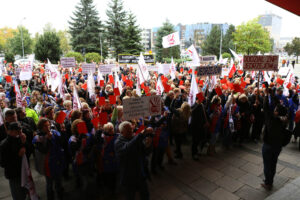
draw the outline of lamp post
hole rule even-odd
[[[101,64],[102,62],[102,43],[101,36],[101,32],[99,34],[100,42],[100,46],[101,60]]]
[[[23,30],[22,23],[22,21],[26,19],[25,17],[23,18],[22,18],[20,23],[21,25],[20,27],[21,31],[21,38],[22,48],[23,60],[24,58],[24,46],[23,37],[23,33],[22,28]]]

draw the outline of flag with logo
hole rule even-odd
[[[81,102],[80,102],[78,94],[76,88],[76,86],[73,86],[73,110],[81,109],[82,105],[81,107]]]
[[[21,95],[19,87],[17,81],[14,80],[14,84],[16,97],[16,101],[17,107],[23,107],[22,100],[22,95]]]
[[[191,45],[186,51],[186,54],[190,56],[189,57],[193,60],[189,62],[186,63],[190,66],[200,66],[200,60],[197,52],[195,47],[193,46],[195,45]]]
[[[163,48],[168,48],[173,46],[180,45],[180,43],[179,32],[175,32],[170,34],[166,36],[165,36],[162,38],[162,42]]]
[[[30,199],[33,200],[38,200],[39,198],[37,194],[35,189],[35,185],[32,177],[31,170],[30,170],[26,156],[27,155],[23,155],[22,160],[21,177],[21,186],[27,189],[29,193]]]
[[[162,95],[164,90],[164,88],[162,84],[161,77],[158,77],[158,80],[156,86],[157,95]]]
[[[195,77],[194,73],[193,72],[191,86],[189,95],[188,102],[191,106],[195,103],[196,99],[196,95],[198,94],[198,88]]]
[[[141,84],[146,81],[149,80],[150,76],[148,71],[147,66],[145,62],[144,57],[142,53],[140,53],[139,61],[138,62],[137,73],[139,73],[140,83]]]

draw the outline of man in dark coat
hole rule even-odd
[[[153,132],[153,128],[148,128],[143,132],[135,136],[134,135],[131,123],[126,121],[119,124],[119,129],[121,133],[117,139],[115,143],[115,149],[116,155],[119,160],[120,168],[120,174],[121,184],[125,187],[126,199],[129,200],[135,200],[135,193],[138,191],[140,194],[140,199],[147,200],[149,199],[149,195],[148,186],[146,180],[147,176],[144,162],[145,156],[151,145],[151,138],[146,136]]]

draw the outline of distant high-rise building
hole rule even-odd
[[[152,36],[151,33],[151,29],[142,29],[141,34],[141,43],[143,47],[144,51],[148,51],[151,50],[151,40]]]
[[[259,24],[261,24],[264,28],[268,30],[270,34],[270,37],[274,39],[273,51],[274,50],[275,52],[279,44],[280,38],[281,26],[282,22],[281,24],[282,17],[279,16],[271,13],[272,14],[265,14],[260,16],[259,20]]]

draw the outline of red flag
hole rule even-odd
[[[56,121],[58,124],[62,124],[63,123],[65,119],[67,114],[65,112],[61,111],[60,112],[57,117],[56,120]]]
[[[188,72],[190,75],[192,73],[192,69],[191,68]]]
[[[199,83],[202,87],[204,84],[204,80],[200,80]]]
[[[109,95],[109,103],[112,105],[116,104],[116,96],[112,95]]]
[[[145,128],[144,124],[143,126],[142,124],[136,132],[135,135],[137,135],[142,132]]]
[[[44,72],[44,68],[41,67],[40,69],[40,73],[43,74],[44,74],[45,70]]]
[[[180,68],[180,72],[182,73],[183,72],[183,68]]]
[[[114,84],[114,79],[112,75],[109,75],[109,82],[113,84]]]
[[[87,83],[84,83],[82,86],[83,89],[86,90],[87,90]]]
[[[104,80],[100,80],[100,87],[104,87]]]
[[[77,129],[79,134],[84,134],[88,133],[88,132],[85,122],[81,122],[77,124]]]
[[[227,88],[229,87],[225,84],[222,84],[222,88],[225,90],[229,89]]]
[[[68,80],[69,78],[69,74],[67,74],[69,73],[65,74],[65,79]]]
[[[243,74],[243,70],[238,70],[238,72],[241,76]]]
[[[198,72],[195,70],[194,73],[196,76]]]
[[[285,81],[279,78],[277,78],[276,82],[281,85],[283,85],[284,82]]]
[[[99,120],[98,118],[93,118],[95,119],[91,120],[93,124],[94,127],[97,128],[98,128]]]
[[[221,96],[222,94],[222,89],[221,91],[220,87],[216,87],[218,88],[215,88],[215,90],[218,96]]]
[[[183,80],[180,80],[179,85],[183,85]]]
[[[82,68],[80,67],[78,70],[78,72],[82,72]]]
[[[228,77],[231,78],[232,78],[234,74],[236,71],[236,69],[235,64],[233,64],[229,72],[229,73]]]
[[[225,84],[227,83],[227,81],[225,77],[224,79],[220,80],[220,83]]]
[[[247,84],[247,83],[243,81],[240,85],[241,88],[245,88]]]
[[[99,105],[101,106],[105,105],[105,97],[99,97]]]
[[[201,102],[205,99],[203,93],[204,92],[201,92],[196,95],[197,99]]]
[[[10,76],[5,76],[6,81],[7,83],[11,83],[12,81],[12,77]]]
[[[296,113],[294,120],[297,124],[300,120],[300,111],[299,109]]]
[[[108,116],[107,112],[101,112],[99,115],[99,122],[101,125],[105,125],[106,124],[108,120]]]
[[[114,88],[114,92],[115,96],[120,96],[120,93],[119,88]]]

